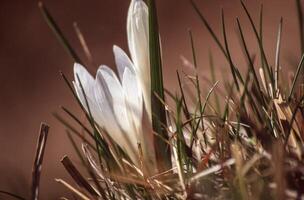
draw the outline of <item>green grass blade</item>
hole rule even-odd
[[[195,51],[194,42],[193,35],[191,30],[189,30],[189,34],[191,47],[192,53],[193,63],[196,70],[197,70],[197,59]]]
[[[303,22],[303,14],[301,0],[296,0],[297,13],[298,17],[299,29],[300,40],[301,50],[301,56],[304,52],[304,37]]]
[[[77,144],[69,130],[66,130],[66,133],[76,153],[80,160],[83,165],[83,166],[87,167],[86,163],[83,157],[81,152],[78,147]]]
[[[258,33],[256,26],[255,26],[252,18],[247,8],[242,0],[241,0],[241,4],[249,20],[253,30],[256,38],[258,42],[258,43],[262,58],[265,64],[266,72],[270,81],[273,87],[274,83],[274,79],[272,75],[270,67],[268,63],[266,55],[264,49],[263,44]]]
[[[53,113],[53,115],[60,123],[66,127],[66,129],[70,130],[71,132],[68,133],[72,133],[82,140],[83,142],[87,143],[90,147],[91,148],[95,150],[96,151],[97,151],[95,146],[88,140],[75,128],[59,115],[57,113]],[[91,137],[95,140],[94,136],[92,134]]]
[[[225,49],[218,38],[213,30],[206,19],[205,18],[197,6],[194,2],[193,0],[190,1],[192,6],[205,26],[220,49],[227,59],[228,56],[225,50]]]
[[[62,110],[66,113],[81,126],[91,137],[94,137],[91,131],[77,118],[73,113],[63,106],[61,106]]]
[[[166,117],[166,113],[164,105],[160,102],[154,94],[155,93],[164,101],[164,90],[163,83],[162,66],[160,45],[158,25],[157,16],[156,6],[154,0],[148,0],[149,18],[149,44],[150,62],[151,84],[151,90],[152,114],[153,112],[152,118],[153,130],[164,138],[168,139],[168,136],[166,130],[162,128],[161,124],[167,124]],[[158,164],[159,171],[163,171],[167,170],[171,168],[170,150],[167,144],[163,141],[158,138],[155,138],[156,159],[159,161]]]
[[[213,30],[206,19],[205,18],[197,6],[194,2],[193,0],[190,0],[192,6],[196,12],[206,28],[211,35],[214,40],[229,63],[229,59],[228,54]],[[241,82],[241,83],[245,83],[244,82],[242,78],[241,75],[236,66],[232,63],[233,65],[233,70],[238,78]]]
[[[101,165],[101,158],[102,156],[106,156],[108,158],[107,162],[108,160],[110,162],[115,160],[109,149],[109,147],[107,143],[101,138],[100,134],[95,125],[95,121],[92,115],[89,103],[84,89],[78,74],[76,74],[82,93],[84,97],[86,106],[88,111],[89,118],[88,119],[94,132],[94,137],[97,139],[95,140],[100,163]]]
[[[212,53],[209,50],[209,62],[211,75],[211,79],[212,83],[214,83],[218,80],[216,80],[215,69],[213,59]],[[217,112],[220,113],[221,113],[221,108],[219,98],[217,92],[214,92],[215,101],[216,105]]]
[[[255,82],[256,85],[259,91],[261,91],[260,84],[259,86],[259,81],[255,71],[253,63],[251,59],[250,54],[248,50],[244,36],[241,25],[240,24],[238,17],[237,19],[237,24],[238,28],[241,38],[242,43],[245,51],[246,56],[248,60],[249,66],[253,75]],[[262,93],[261,96],[262,98]]]
[[[233,94],[234,88],[234,83],[230,84],[229,85],[228,94],[224,108],[224,112],[222,118],[222,119],[224,123],[227,119],[229,114],[229,106],[230,100]]]
[[[42,2],[39,2],[38,5],[40,9],[45,20],[54,33],[56,37],[60,42],[68,53],[74,60],[76,62],[83,65],[83,63],[80,58],[74,50],[66,38],[61,30],[48,10]]]
[[[204,112],[201,100],[201,92],[199,79],[198,75],[197,66],[196,53],[194,45],[194,41],[193,36],[191,30],[189,30],[189,34],[191,47],[192,51],[193,59],[193,63],[194,63],[196,68],[195,83],[195,88],[197,93],[198,107],[200,114],[201,118],[200,122],[201,122],[201,127],[204,131],[204,127],[203,112]],[[193,131],[191,137],[192,137],[191,140],[194,138],[196,138],[196,133],[197,131]],[[198,122],[196,130],[198,129],[200,123],[199,122]]]
[[[287,99],[289,100],[287,101],[290,101],[295,88],[296,83],[299,76],[299,75],[304,63],[304,54],[303,54],[301,59],[298,65],[295,76],[293,80],[290,92]]]
[[[233,77],[233,79],[235,83],[237,90],[241,89],[239,88],[239,84],[237,80],[234,68],[234,66],[231,56],[228,44],[226,32],[225,23],[224,11],[225,10],[221,9],[221,13],[222,29],[223,35],[225,47],[227,54],[228,60],[230,67],[231,73]]]
[[[183,107],[183,111],[186,118],[188,121],[191,118],[188,108],[184,93],[184,91],[182,85],[180,76],[178,70],[176,71],[177,75],[178,83],[181,94],[182,101],[184,105]]]
[[[260,7],[259,22],[259,34],[261,42],[263,43],[263,5],[262,3]],[[260,53],[261,65],[264,70],[265,66],[262,54],[261,55],[261,50]]]
[[[301,106],[301,105],[304,100],[304,94],[300,99],[298,103],[296,105],[292,113],[292,115],[291,119],[289,123],[289,127],[286,138],[285,143],[284,147],[285,146],[286,147],[288,143],[289,136],[290,136],[294,121],[296,121],[296,115],[299,108],[300,110]]]
[[[281,18],[280,21],[278,33],[277,38],[276,48],[275,61],[275,90],[276,94],[278,92],[279,76],[280,54],[281,41],[282,31],[283,22],[283,18]]]
[[[187,157],[186,148],[186,144],[182,128],[181,110],[182,106],[182,101],[181,99],[177,99],[176,104],[177,113],[176,126],[176,131],[177,135],[176,140],[177,149],[178,161],[181,168],[180,173],[182,177],[180,177],[184,180],[185,175],[184,172],[184,165],[187,164]]]

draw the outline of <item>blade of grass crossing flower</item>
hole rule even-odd
[[[71,84],[63,72],[60,71],[60,74],[63,79],[71,92],[72,92],[73,97],[75,98],[78,104],[81,108],[85,114],[88,119],[89,117],[85,109],[77,95],[73,88]]]
[[[89,121],[94,132],[95,133],[90,135],[94,137],[94,139],[95,143],[99,145],[96,145],[98,154],[100,155],[100,148],[98,147],[101,147],[101,149],[106,155],[109,159],[107,159],[108,161],[112,157],[110,151],[107,146],[107,143],[100,137],[99,133],[94,124],[94,120],[91,115],[91,112],[87,113],[84,107],[80,101],[72,86],[65,75],[64,75],[61,71],[60,74],[63,79],[72,93],[78,104],[81,108],[85,114],[88,120]],[[84,90],[78,76],[76,77],[78,78],[83,94],[85,94],[82,96],[84,96],[89,112],[89,107]],[[100,159],[100,156],[99,157]]]
[[[164,99],[163,77],[162,72],[162,66],[159,35],[156,7],[154,0],[148,0],[149,20],[149,44],[150,62],[151,84],[151,90],[152,114],[153,112],[152,118],[153,130],[168,140],[168,136],[166,130],[162,128],[161,123],[166,124],[166,113],[164,105],[155,97],[154,93],[157,93],[160,98]],[[167,144],[158,138],[155,138],[155,142],[156,158],[159,162],[158,163],[159,172],[167,170],[171,168],[170,150],[167,145]]]
[[[279,76],[280,54],[281,40],[282,30],[283,22],[283,18],[280,19],[280,20],[278,32],[277,39],[276,47],[275,64],[275,91],[276,95],[278,93],[279,81]]]
[[[96,145],[100,164],[102,164],[101,159],[102,155],[106,157],[106,161],[110,161],[109,162],[112,169],[111,163],[114,167],[116,165],[115,160],[109,149],[108,144],[101,138],[100,134],[97,129],[95,125],[95,121],[92,115],[90,108],[85,91],[82,84],[80,79],[78,75],[77,74],[77,78],[80,85],[81,90],[85,100],[86,106],[88,110],[89,117],[89,121],[94,131],[94,136],[96,139]],[[109,169],[110,171],[110,168]]]
[[[300,44],[301,50],[301,54],[303,54],[304,52],[304,36],[303,21],[303,16],[302,5],[301,0],[296,0],[297,12],[298,18],[299,28]]]
[[[63,46],[68,53],[74,60],[76,62],[83,65],[83,63],[80,58],[74,50],[68,41],[59,27],[51,15],[48,10],[42,2],[39,2],[38,5],[41,11],[44,18],[48,25],[52,30],[57,38]]]
[[[91,112],[87,113],[85,109],[70,83],[66,77],[61,71],[60,74],[63,79],[72,93],[78,104],[81,108],[82,109],[91,125],[92,129],[94,130],[94,134],[90,134],[92,135],[96,144],[97,152],[99,156],[99,160],[101,161],[101,154],[100,149],[108,159],[105,160],[111,161],[112,155],[109,150],[106,142],[100,137],[99,133],[94,124],[94,120],[91,115]],[[89,107],[83,87],[80,80],[78,76],[77,77],[79,82],[87,105],[89,112]],[[82,124],[81,122],[80,126]]]
[[[227,40],[225,24],[224,10],[222,8],[221,10],[221,15],[222,25],[222,29],[224,41],[226,51],[228,59],[228,60],[230,67],[231,73],[236,86],[237,90],[239,90],[239,86],[236,76],[233,63],[229,49],[228,43]]]
[[[300,72],[302,69],[304,62],[304,53],[301,58],[300,63],[298,65],[295,76],[294,77],[291,88],[289,95],[287,99],[289,100],[287,101],[290,101],[295,88],[296,83],[299,76]]]

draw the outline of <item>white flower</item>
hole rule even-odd
[[[140,143],[143,151],[143,160],[150,172],[155,172],[156,167],[155,152],[153,146],[153,139],[151,123],[150,76],[148,41],[148,10],[146,4],[141,0],[132,0],[129,10],[127,24],[128,41],[132,62],[125,52],[117,46],[114,45],[113,49],[116,65],[118,70],[119,80],[116,75],[109,67],[103,65],[98,68],[95,80],[82,65],[75,63],[74,68],[75,81],[74,86],[80,100],[87,112],[89,112],[79,81],[81,82],[88,102],[90,111],[94,119],[99,126],[105,129],[112,138],[128,155],[135,164],[139,167],[139,156],[138,143]]]

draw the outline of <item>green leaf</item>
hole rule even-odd
[[[168,139],[168,135],[166,131],[161,124],[167,124],[165,107],[158,99],[154,94],[157,94],[164,101],[164,90],[163,83],[162,66],[159,35],[156,7],[154,0],[148,0],[149,16],[149,42],[150,62],[151,84],[151,90],[152,116],[152,120],[153,130],[157,133],[163,138]],[[158,170],[161,172],[170,169],[171,167],[170,149],[167,144],[163,141],[158,138],[160,137],[155,137],[155,143],[156,157],[158,161]]]

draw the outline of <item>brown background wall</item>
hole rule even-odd
[[[37,1],[31,0],[0,0],[0,190],[7,190],[27,197],[30,180],[31,169],[39,125],[42,120],[49,123],[51,128],[44,161],[41,187],[42,199],[54,199],[66,194],[67,190],[54,182],[54,178],[59,177],[67,178],[67,174],[59,162],[63,155],[73,155],[73,150],[65,134],[63,126],[54,119],[51,112],[60,112],[59,105],[65,105],[76,113],[80,111],[67,88],[58,73],[60,69],[72,80],[72,69],[73,61],[66,53],[43,20],[37,5]],[[127,50],[125,24],[129,0],[96,0],[92,1],[70,0],[45,0],[44,2],[74,47],[85,61],[83,53],[73,29],[72,22],[77,21],[93,54],[95,63],[113,66],[112,44],[116,44]],[[192,28],[198,51],[199,66],[203,76],[209,76],[208,53],[209,48],[214,54],[218,74],[224,74],[228,71],[227,64],[207,32],[192,9],[188,0],[157,0],[163,48],[165,83],[167,87],[174,89],[176,81],[175,76],[175,68],[182,68],[180,55],[191,58],[187,28]],[[265,12],[264,36],[267,53],[270,57],[273,65],[273,49],[275,42],[279,18],[284,16],[284,26],[282,50],[282,67],[288,66],[289,60],[296,62],[299,58],[299,45],[295,1],[289,0],[267,0],[263,1],[245,1],[257,21],[260,2],[264,4]],[[218,34],[220,34],[220,7],[224,8],[226,13],[228,29],[228,36],[236,63],[242,64],[241,51],[236,33],[235,17],[239,16],[244,27],[252,53],[257,53],[256,43],[238,0],[197,0],[198,4]],[[97,67],[90,67],[89,70],[94,74]],[[0,195],[0,199],[8,199],[3,196]]]

